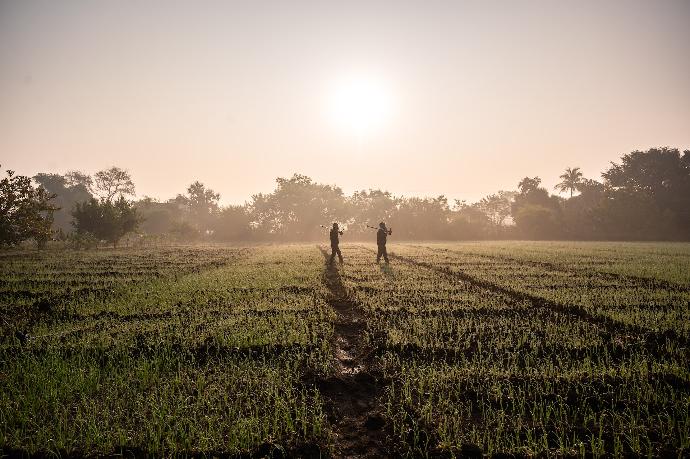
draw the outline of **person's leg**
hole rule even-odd
[[[334,260],[336,255],[336,251],[338,251],[338,247],[333,245],[331,246],[332,252],[330,258],[330,262],[331,264]]]
[[[378,264],[379,262],[383,252],[382,251],[382,246],[379,245],[378,247],[377,258],[376,260]]]
[[[343,261],[343,257],[340,249],[337,246],[336,251],[337,249],[337,254],[339,258],[339,261],[342,265]]]
[[[389,261],[387,253],[386,246],[383,246],[382,249],[384,259],[387,264],[389,263]]]

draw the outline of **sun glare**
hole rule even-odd
[[[381,129],[387,122],[391,116],[392,108],[391,94],[387,85],[382,81],[376,78],[361,76],[351,76],[336,81],[331,90],[329,107],[331,120],[338,128],[360,138],[373,134]]]

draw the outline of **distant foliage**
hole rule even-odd
[[[34,180],[47,191],[55,196],[54,203],[57,208],[54,213],[53,228],[56,232],[69,233],[72,231],[72,217],[71,213],[77,203],[87,201],[94,197],[90,191],[91,183],[91,177],[76,171],[64,175],[44,173],[40,173],[34,176]]]
[[[41,187],[34,187],[29,177],[14,174],[13,170],[8,170],[5,177],[0,182],[0,246],[9,246],[18,244],[26,239],[32,239],[41,247],[49,240],[52,234],[51,227],[54,212],[56,208],[52,201],[54,196]]]
[[[631,208],[625,210],[621,216],[625,221],[617,219],[622,209],[615,209],[611,216],[614,220],[608,223],[614,226],[623,225],[631,231],[645,239],[659,235],[665,239],[690,238],[690,151],[685,151],[681,154],[678,149],[664,148],[655,148],[644,152],[635,151],[623,156],[620,164],[614,164],[602,174],[608,185],[610,199],[629,204]]]
[[[212,234],[214,222],[219,212],[219,204],[220,194],[207,187],[199,181],[195,181],[187,189],[186,195],[178,195],[174,201],[184,213],[183,219],[185,224],[194,227],[196,232],[202,235],[208,235]],[[180,221],[175,224],[179,225]]]
[[[565,172],[559,178],[563,180],[554,187],[561,192],[570,192],[570,197],[572,197],[574,192],[578,189],[578,185],[583,179],[583,175],[579,167],[572,168],[568,167]]]
[[[553,239],[558,238],[562,231],[562,199],[556,196],[549,195],[548,191],[544,188],[539,187],[541,180],[537,177],[531,179],[526,177],[519,184],[520,193],[516,194],[511,207],[511,213],[519,236],[534,239]]]
[[[83,231],[85,232],[74,232],[69,234],[66,239],[67,246],[72,249],[78,250],[85,249],[92,249],[97,247],[100,242],[98,238],[91,233]]]
[[[101,240],[112,243],[114,247],[124,235],[135,230],[139,223],[139,218],[133,205],[122,197],[113,202],[106,200],[100,200],[92,199],[86,202],[77,204],[72,214],[74,218],[74,226],[79,234],[90,234]]]
[[[511,216],[511,205],[518,193],[510,191],[499,191],[498,193],[490,195],[482,199],[475,205],[478,210],[487,217],[493,227],[500,227],[506,224],[507,219]]]
[[[73,231],[72,214],[77,204],[89,201],[95,197],[105,201],[112,201],[120,197],[133,196],[135,188],[131,178],[127,171],[117,167],[112,167],[95,173],[93,177],[83,172],[75,170],[69,171],[63,175],[51,173],[39,173],[33,177],[36,182],[47,191],[55,196],[54,202],[57,208],[54,214],[52,229],[58,234],[68,234]]]
[[[447,198],[443,195],[433,198],[407,198],[398,200],[396,211],[391,215],[388,227],[395,229],[396,239],[449,239],[451,236],[449,232],[449,222],[451,214]]]
[[[318,238],[322,233],[320,225],[345,218],[347,214],[345,198],[341,189],[335,186],[319,184],[312,181],[312,179],[303,175],[295,174],[291,179],[277,178],[277,189],[272,193],[267,195],[261,194],[254,195],[249,207],[256,230],[268,237],[289,240],[309,240]]]
[[[117,197],[131,196],[135,196],[135,187],[130,175],[126,170],[113,166],[111,168],[97,172],[94,177],[93,181],[94,185],[94,193],[104,201],[111,201]]]
[[[374,234],[368,226],[377,226],[382,220],[394,230],[394,240],[541,239],[608,240],[690,240],[690,152],[669,148],[655,148],[626,154],[603,173],[600,181],[585,177],[579,166],[566,168],[555,189],[568,195],[568,199],[548,193],[540,177],[525,177],[517,183],[517,191],[505,190],[491,194],[474,203],[455,201],[452,205],[446,196],[426,197],[402,197],[380,189],[359,190],[348,196],[336,185],[318,183],[304,175],[296,174],[289,178],[278,177],[273,192],[256,194],[244,205],[222,206],[220,194],[198,180],[190,184],[185,193],[163,202],[146,197],[132,203],[141,230],[144,234],[160,236],[160,240],[192,241],[308,241],[326,238],[327,234],[323,227],[338,222],[345,231],[342,241],[373,240]],[[90,175],[73,170],[64,175],[38,174],[34,179],[44,188],[57,196],[54,229],[62,234],[71,233],[72,212],[79,203],[81,214],[92,205],[93,196],[101,197],[98,206],[134,195],[134,185],[129,174],[118,166]]]
[[[555,207],[538,204],[533,204],[528,202],[518,207],[514,214],[514,218],[517,227],[521,233],[535,239],[553,239],[558,237],[561,229],[559,214]]]
[[[547,238],[616,240],[690,240],[690,151],[681,152],[677,149],[667,148],[654,148],[646,151],[635,151],[623,156],[620,163],[614,163],[602,174],[603,182],[584,178],[578,168],[567,168],[556,188],[571,193],[571,198],[566,200],[549,196],[545,189],[539,187],[540,181],[538,177],[523,179],[518,186],[520,190],[513,205],[512,216],[516,223],[516,236],[537,239]],[[532,206],[541,206],[541,211]],[[576,190],[580,195],[572,196]]]
[[[531,178],[529,177],[524,177],[518,184],[518,188],[520,193],[524,195],[528,194],[539,189],[539,185],[541,184],[541,179],[538,177]]]
[[[390,192],[377,189],[373,190],[367,190],[355,191],[346,203],[347,212],[349,213],[353,222],[358,222],[364,225],[368,223],[375,227],[379,221],[386,221],[390,222],[398,209],[399,199],[393,196]],[[353,229],[360,232],[367,231],[365,227],[358,226]]]
[[[248,240],[251,236],[251,218],[245,206],[228,206],[219,212],[213,228],[214,239],[221,241],[233,241]]]
[[[201,234],[197,227],[193,225],[187,221],[181,220],[171,225],[170,232],[174,239],[180,241],[185,241],[189,242],[196,241],[201,239]]]
[[[168,202],[162,203],[150,197],[145,197],[134,204],[141,219],[141,223],[139,227],[141,231],[149,235],[158,235],[169,234],[174,223],[176,216],[179,211],[179,205],[174,202]]]

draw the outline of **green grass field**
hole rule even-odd
[[[690,452],[690,243],[644,243],[485,242],[390,244],[391,266],[375,264],[375,245],[342,244],[345,265],[327,265],[325,244],[246,247],[196,246],[86,251],[0,251],[0,448],[5,454],[88,456],[111,454],[185,455],[192,454],[328,457],[515,455],[610,456],[614,455],[685,456]]]

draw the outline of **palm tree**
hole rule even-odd
[[[570,197],[572,197],[574,191],[577,190],[578,184],[582,182],[583,175],[579,167],[572,168],[568,167],[565,171],[566,172],[559,177],[563,181],[555,186],[555,188],[562,192],[570,191]]]

